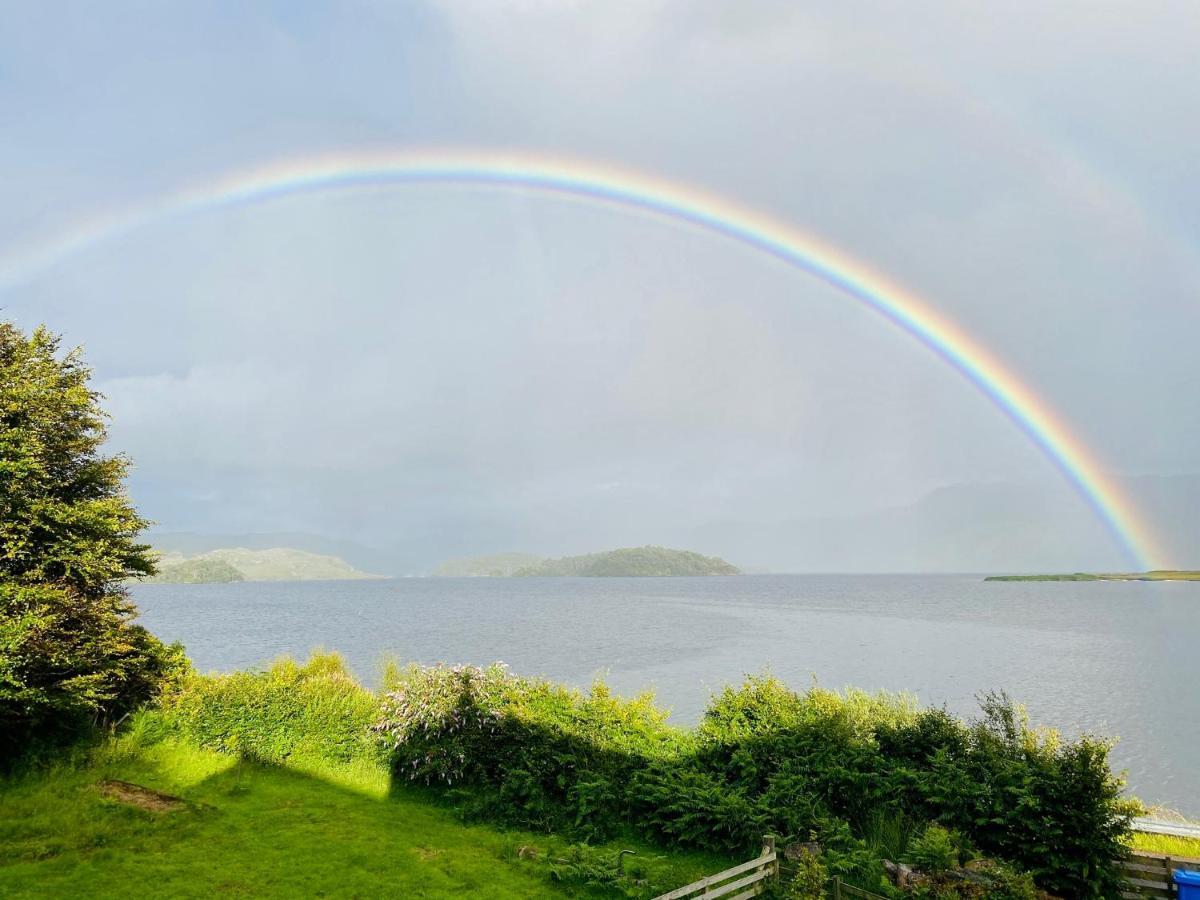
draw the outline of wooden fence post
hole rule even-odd
[[[834,900],[842,900],[841,883],[840,876],[835,876],[834,881]]]
[[[761,855],[766,856],[776,851],[776,836],[772,834],[766,834],[763,838],[763,846]],[[778,883],[780,874],[780,863],[777,854],[776,857],[770,864],[770,878],[776,883]]]

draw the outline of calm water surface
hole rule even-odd
[[[386,581],[210,585],[138,585],[134,591],[145,625],[165,639],[182,641],[201,670],[227,670],[262,665],[283,652],[301,656],[316,646],[340,650],[368,683],[386,654],[420,662],[508,663],[515,671],[584,686],[600,674],[621,694],[653,689],[678,723],[694,723],[711,692],[747,673],[770,671],[800,688],[811,684],[911,691],[924,702],[972,715],[975,694],[1001,688],[1028,706],[1032,719],[1072,734],[1088,731],[1121,737],[1112,757],[1139,796],[1200,817],[1200,583],[984,583],[979,576],[759,576],[719,578],[631,579],[402,579]]]

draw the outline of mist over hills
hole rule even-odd
[[[336,555],[279,547],[252,549],[244,547],[230,547],[211,550],[195,555],[189,555],[176,551],[160,551],[157,575],[140,580],[146,583],[224,583],[240,581],[291,581],[368,579],[379,577],[357,569]]]
[[[1071,495],[1049,494],[1033,486],[1013,484],[963,484],[937,489],[909,505],[843,517],[815,516],[768,522],[712,521],[697,527],[689,538],[695,547],[719,547],[748,566],[768,566],[776,571],[901,572],[974,571],[1047,571],[1129,567],[1130,561],[1123,557],[1103,523],[1078,499]],[[1122,479],[1123,486],[1137,498],[1163,538],[1162,552],[1185,568],[1200,558],[1200,475]]]
[[[570,538],[552,539],[550,527],[541,532],[497,521],[466,523],[459,529],[438,526],[401,535],[381,535],[370,543],[303,532],[204,534],[185,532],[150,533],[149,541],[162,550],[192,556],[229,546],[259,549],[285,547],[339,557],[361,570],[396,576],[432,573],[443,560],[502,552],[518,545],[546,557],[588,552],[598,546],[656,543],[690,547],[702,553],[736,559],[743,569],[783,572],[959,572],[1120,571],[1130,566],[1104,526],[1080,499],[1065,491],[1050,492],[1027,483],[953,484],[930,492],[911,504],[842,516],[801,516],[770,520],[719,518],[642,535],[637,526],[609,526],[592,534],[573,522]],[[1200,557],[1200,475],[1128,477],[1119,482],[1138,501],[1163,538],[1164,552],[1181,568],[1195,567]]]
[[[387,551],[352,541],[304,532],[222,533],[162,532],[151,530],[147,536],[147,542],[163,553],[192,557],[232,548],[261,551],[283,548],[342,559],[355,568],[368,572],[395,574],[391,567],[393,556]]]

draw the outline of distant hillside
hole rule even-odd
[[[500,577],[511,576],[521,569],[537,566],[543,561],[543,557],[522,553],[504,553],[498,554],[447,560],[438,565],[431,574],[436,577]]]
[[[519,569],[514,574],[519,577],[564,577],[644,576],[649,577],[739,575],[740,569],[719,558],[704,556],[695,552],[651,546],[636,548],[625,548],[594,554],[545,560],[537,564]]]
[[[222,583],[240,581],[286,581],[353,580],[379,577],[359,571],[338,557],[316,554],[288,548],[274,548],[262,550],[251,550],[243,548],[227,548],[210,551],[191,558],[175,554],[161,556],[159,575],[143,580],[148,583]]]
[[[388,548],[306,532],[280,532],[199,533],[152,530],[146,536],[147,542],[164,554],[192,558],[217,550],[232,548],[243,548],[251,550],[265,550],[284,548],[339,558],[358,570],[383,574],[396,574],[394,553]]]

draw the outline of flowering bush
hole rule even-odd
[[[487,744],[498,732],[502,716],[503,695],[513,682],[504,665],[497,663],[485,669],[475,666],[410,668],[384,697],[382,719],[372,728],[392,756],[394,774],[407,780],[427,784],[442,783],[450,785],[486,776],[488,759]]]

